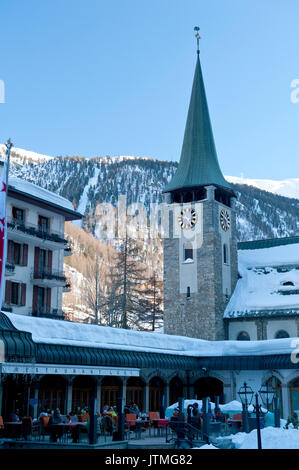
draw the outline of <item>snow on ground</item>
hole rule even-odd
[[[281,428],[267,427],[262,429],[261,430],[261,437],[262,449],[299,449],[299,430],[295,429],[287,429]],[[239,433],[230,436],[226,436],[225,439],[231,439],[236,449],[257,449],[257,433],[256,429],[247,434],[245,433]]]
[[[98,177],[100,172],[100,168],[95,168],[95,172],[94,176],[89,179],[88,183],[85,187],[80,199],[77,209],[78,213],[84,214],[86,210],[86,206],[89,200],[88,198],[88,194],[89,190],[92,186],[96,186],[98,181]],[[76,220],[78,221],[73,221],[74,225],[81,227],[81,220]]]
[[[39,163],[42,160],[47,161],[52,159],[55,157],[37,153],[32,151],[24,150],[19,148],[13,147],[11,151],[13,153],[15,153],[32,161],[35,163]],[[6,148],[4,144],[0,144],[0,155],[4,156],[6,151]]]
[[[6,315],[17,329],[32,333],[33,341],[39,343],[58,344],[115,349],[134,351],[142,351],[198,357],[249,355],[290,354],[294,351],[293,338],[253,341],[209,341],[179,336],[131,330],[95,325],[90,325],[17,314],[5,312]]]
[[[273,312],[273,309],[281,309],[293,311],[299,309],[299,271],[297,268],[299,264],[299,243],[295,244],[283,245],[269,248],[246,250],[238,250],[238,260],[239,272],[242,278],[238,280],[235,290],[225,310],[224,317],[234,317],[242,315],[247,312],[259,310],[268,310]],[[288,267],[282,272],[276,268],[282,266]]]

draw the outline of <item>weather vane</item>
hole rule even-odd
[[[197,53],[199,56],[200,51],[199,50],[199,41],[201,38],[199,34],[199,32],[200,28],[197,26],[195,26],[194,29],[195,33],[196,31],[195,36],[197,40]]]

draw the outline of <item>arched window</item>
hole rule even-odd
[[[294,286],[294,283],[291,281],[286,281],[281,283],[283,284],[281,285],[286,286]]]
[[[187,289],[187,299],[190,298],[191,294],[190,293],[190,286],[188,286]]]
[[[226,244],[224,244],[223,247],[223,263],[226,264],[228,263],[228,249]]]
[[[284,330],[280,330],[276,333],[275,338],[276,339],[286,338],[290,337],[288,333]]]
[[[244,331],[243,331],[239,333],[237,337],[237,340],[242,341],[250,341],[250,337],[248,333]]]

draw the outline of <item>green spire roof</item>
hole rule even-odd
[[[218,161],[210,119],[202,74],[199,57],[198,55],[195,72],[191,97],[187,119],[182,150],[179,165],[175,174],[172,179],[163,192],[167,192],[182,188],[212,185],[212,184],[226,188],[232,191],[230,184],[226,181],[221,171]]]

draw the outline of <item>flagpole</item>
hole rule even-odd
[[[5,276],[5,270],[7,251],[7,233],[6,210],[6,201],[8,186],[8,179],[10,159],[10,154],[13,144],[10,139],[5,143],[6,149],[6,154],[7,158],[5,163],[6,165],[6,173],[2,175],[1,180],[2,178],[3,187],[0,191],[1,191],[1,216],[0,220],[1,224],[1,234],[0,247],[1,261],[0,284],[0,311],[2,310],[4,290]]]
[[[5,143],[6,149],[7,160],[6,177],[6,183],[8,184],[9,169],[10,163],[10,157],[11,149],[13,146],[13,142],[12,144],[11,139],[7,139],[9,140]]]

